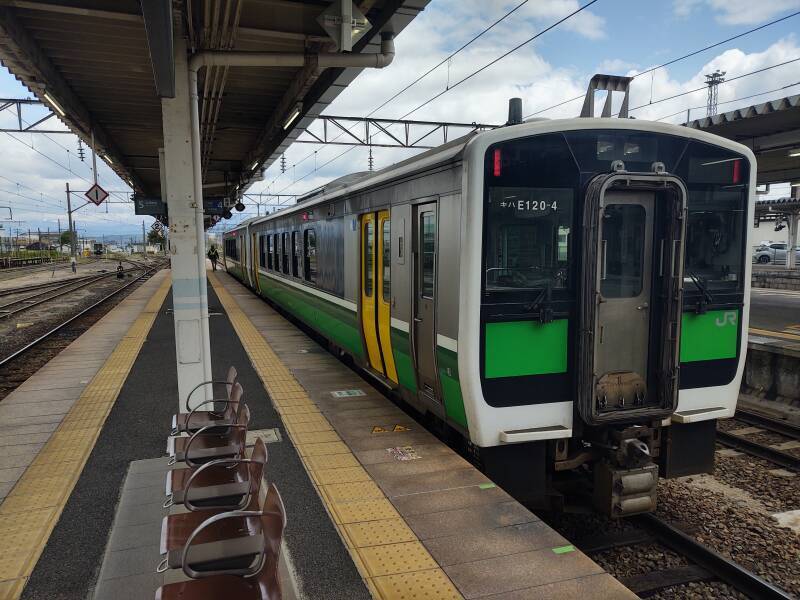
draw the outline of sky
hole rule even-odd
[[[508,98],[523,98],[523,114],[551,118],[575,117],[583,104],[580,99],[545,111],[561,101],[583,95],[593,73],[632,75],[800,10],[800,0],[597,0],[588,8],[461,84],[457,82],[578,8],[589,0],[529,0],[494,28],[387,105],[374,112],[375,117],[491,123],[504,123],[507,117]],[[425,10],[396,38],[396,60],[384,70],[365,70],[324,112],[333,115],[364,116],[523,1],[432,0]],[[693,119],[705,116],[705,89],[667,101],[662,99],[704,86],[705,74],[720,68],[729,79],[800,57],[800,14],[633,80],[631,88],[631,114],[637,118],[683,123],[688,108]],[[18,225],[5,223],[7,236],[9,227],[57,229],[57,220],[65,221],[65,183],[78,190],[88,189],[92,179],[90,162],[77,159],[77,137],[65,135],[0,134],[0,205],[11,206]],[[367,149],[303,144],[295,144],[285,152],[287,172],[272,164],[263,180],[249,189],[267,204],[269,194],[301,194],[339,176],[367,169]],[[800,60],[719,85],[720,112],[800,92]],[[107,207],[88,206],[75,214],[82,235],[119,234],[141,235],[141,221],[122,193]],[[418,149],[373,149],[376,170],[412,156]],[[0,67],[0,97],[25,97],[29,93],[4,69]],[[126,192],[128,187],[98,160],[100,183],[107,189]],[[265,209],[248,200],[246,210],[223,224],[229,225]],[[789,184],[772,187],[771,196],[788,196]],[[27,109],[23,116],[30,123],[37,118],[36,111]],[[447,89],[440,97],[412,113],[423,102]],[[0,126],[17,115],[0,113]]]

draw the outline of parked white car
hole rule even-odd
[[[771,243],[768,245],[762,245],[756,248],[753,254],[753,262],[763,264],[786,264],[787,254],[787,243]],[[795,249],[795,265],[800,265],[800,246]]]

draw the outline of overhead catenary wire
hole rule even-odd
[[[728,104],[745,100],[768,94],[777,92],[800,85],[800,80],[780,87],[736,98],[730,100],[722,101],[717,104],[721,105]],[[656,122],[679,115],[684,114],[688,111],[706,108],[706,104],[703,105],[685,108],[670,114],[655,119]]]
[[[558,26],[593,5],[600,0],[590,0],[590,1],[548,26],[504,53],[433,96],[402,116],[401,119],[404,119],[415,112],[479,74],[505,58]]]
[[[371,116],[384,107],[439,68],[483,36],[530,1],[524,0],[511,9],[475,35],[469,40],[414,80],[365,115],[365,119]],[[311,157],[316,155],[317,151],[314,151],[293,164],[294,167],[298,166]],[[274,184],[284,173],[279,173],[268,185],[268,187]],[[345,134],[342,132],[331,140],[334,141]],[[358,125],[357,123],[347,129],[350,131]],[[317,171],[316,165],[314,171]]]
[[[716,42],[707,45],[672,59],[653,67],[647,69],[633,75],[633,79],[687,59],[759,31],[800,15],[800,10],[792,13]],[[526,119],[571,102],[584,98],[584,94],[565,100],[551,106],[532,113],[524,118]],[[355,147],[351,147],[337,155],[315,168],[313,173],[323,168],[355,149]],[[731,79],[731,81],[786,64],[789,63],[781,63],[750,73],[741,75]],[[312,172],[308,172],[288,185],[281,189],[279,193],[284,191],[310,176]],[[654,101],[653,103],[663,102],[670,99],[695,92],[701,89],[706,89],[705,86],[696,90],[691,90],[675,96]],[[650,104],[636,107],[630,110],[640,109]],[[274,184],[280,176],[278,176],[272,181],[270,185]],[[439,65],[443,64],[449,59],[445,58]],[[305,158],[294,165],[300,164]],[[447,91],[456,86],[451,86]],[[417,111],[420,106],[413,110]]]
[[[399,118],[404,119],[426,105],[430,103],[504,59],[508,56],[580,13],[600,0],[590,0],[590,1],[546,27],[540,31],[471,73],[443,90],[405,114]],[[330,159],[314,170],[307,173],[280,190],[280,193],[301,181],[311,174],[333,162],[352,151],[356,147],[352,147]]]
[[[725,39],[703,47],[640,72],[635,73],[632,77],[633,79],[679,62],[748,35],[800,15],[800,10],[787,15]],[[524,117],[526,119],[543,113],[580,99],[584,98],[586,94],[582,94],[573,97],[534,112]]]
[[[799,57],[771,65],[749,72],[725,79],[718,85],[722,85],[773,69],[800,61],[800,57]],[[707,90],[707,85],[699,87],[650,102],[629,109],[629,112],[677,98],[693,93]]]

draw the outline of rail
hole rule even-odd
[[[728,558],[698,542],[688,535],[652,514],[645,514],[630,518],[653,535],[658,541],[676,552],[684,556],[701,568],[710,573],[720,580],[730,585],[750,598],[758,598],[764,600],[790,600],[792,596]]]
[[[110,293],[61,323],[23,347],[14,352],[8,356],[0,359],[0,369],[29,351],[68,325],[119,294],[124,290],[145,278],[149,278],[152,274],[163,266],[163,264],[157,264],[149,267],[144,267],[144,271],[141,275]]]
[[[800,471],[800,458],[771,447],[745,438],[740,436],[719,430],[717,432],[717,442],[734,449],[768,461],[788,469],[795,471]]]
[[[85,280],[79,280],[71,279],[56,288],[40,293],[33,294],[7,303],[0,306],[0,319],[9,317],[40,305],[48,301],[64,296],[69,293],[79,290],[99,281],[116,275],[116,272],[110,272],[97,275],[90,276]],[[143,266],[136,266],[123,271],[126,273],[136,270],[147,269]]]

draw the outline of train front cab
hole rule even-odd
[[[618,516],[653,510],[658,474],[673,476],[710,471],[713,466],[715,418],[733,416],[741,378],[747,313],[745,302],[749,264],[746,260],[751,159],[743,153],[685,137],[616,126],[612,129],[562,131],[487,144],[482,150],[483,198],[480,270],[480,306],[463,309],[462,333],[476,311],[480,325],[477,357],[481,402],[471,402],[467,409],[471,435],[491,476],[511,491],[535,504],[559,504],[559,488],[576,497],[584,490],[599,511]],[[467,392],[474,393],[478,382],[466,383]]]

